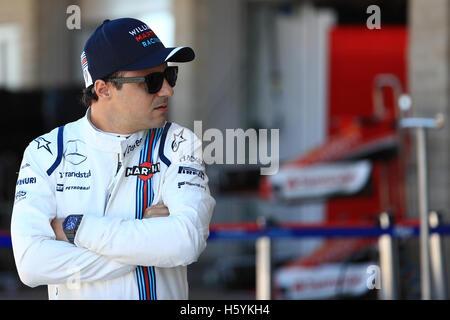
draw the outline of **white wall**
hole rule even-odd
[[[20,25],[12,23],[0,24],[0,87],[12,90],[20,88],[23,77],[20,51],[21,47],[18,39],[22,33]]]
[[[257,60],[254,64],[256,75],[251,78],[256,84],[253,93],[250,118],[264,128],[280,128],[280,160],[288,160],[299,157],[310,149],[325,142],[327,129],[328,89],[328,32],[335,22],[335,18],[332,12],[305,5],[297,6],[291,13],[273,13],[270,6],[261,8],[256,20],[257,26],[252,28],[259,31],[256,42],[256,49],[252,50],[251,59]],[[259,211],[280,221],[300,221],[304,222],[323,221],[325,217],[325,205],[319,202],[291,206],[275,203],[271,205],[261,204]],[[322,240],[283,240],[274,244],[278,256],[289,256],[308,253],[320,244]]]

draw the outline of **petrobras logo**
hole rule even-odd
[[[64,192],[64,190],[68,191],[69,190],[76,190],[81,191],[90,190],[90,186],[82,186],[76,185],[66,186],[63,184],[57,184],[56,189],[57,192]]]
[[[153,164],[149,162],[144,162],[138,166],[128,167],[126,169],[125,175],[126,177],[131,176],[137,176],[144,181],[146,181],[152,177],[154,173],[160,172],[160,162]]]

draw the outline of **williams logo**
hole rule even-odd
[[[133,166],[132,168],[128,167],[126,169],[125,175],[126,177],[131,176],[137,176],[144,181],[146,181],[153,176],[154,173],[160,172],[160,164],[159,162],[154,164],[148,162],[144,162],[138,166]]]

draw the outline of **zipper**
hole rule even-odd
[[[120,160],[120,155],[119,153],[117,154],[118,158],[118,163],[116,173],[116,176],[119,171],[122,165],[122,162]]]
[[[108,194],[105,206],[105,209],[104,214],[105,216],[108,209],[111,197],[116,189],[118,189],[116,187],[117,183],[116,183],[120,176],[119,172],[121,171],[122,165],[122,161],[120,161],[120,153],[118,153],[117,156],[117,168],[114,177],[108,187]]]

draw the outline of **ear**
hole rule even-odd
[[[109,99],[110,97],[110,89],[106,82],[102,80],[96,80],[94,87],[96,93],[100,100],[101,99]]]

